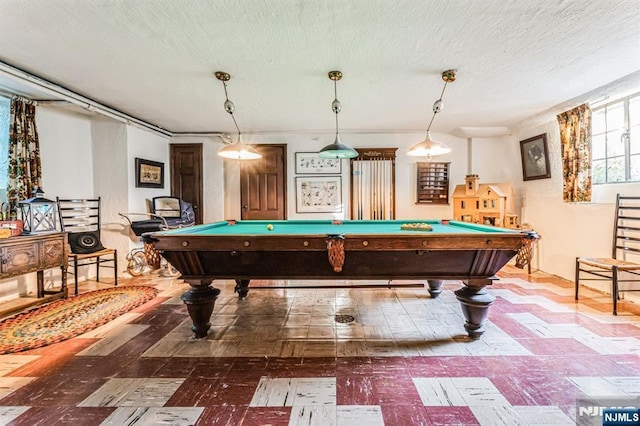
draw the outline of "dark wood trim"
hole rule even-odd
[[[396,152],[398,148],[355,148],[360,155],[352,160],[366,160],[379,159],[390,160],[395,160],[396,156]]]

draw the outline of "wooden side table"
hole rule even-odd
[[[63,232],[53,232],[40,234],[16,236],[0,240],[0,280],[33,272],[37,273],[37,297],[41,298],[47,295],[56,295],[62,298],[68,297],[67,280],[68,252],[67,234]],[[62,274],[62,283],[59,291],[45,290],[44,285],[44,270],[60,267]]]

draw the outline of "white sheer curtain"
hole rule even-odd
[[[352,192],[351,196],[352,216],[353,220],[385,220],[394,219],[395,215],[394,160],[381,158],[362,159],[358,158],[352,160]]]

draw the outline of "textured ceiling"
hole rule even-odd
[[[457,68],[459,78],[445,89],[444,106],[431,130],[448,133],[459,127],[476,128],[507,126],[640,70],[640,0],[240,0],[0,0],[0,60],[125,113],[173,132],[233,132],[233,122],[223,108],[224,94],[222,84],[212,75],[219,69],[230,73],[229,96],[236,106],[236,115],[242,132],[322,132],[334,130],[333,85],[326,72],[340,69],[345,76],[338,84],[338,97],[344,106],[340,118],[340,131],[424,131],[431,116],[431,107],[442,91],[441,71]],[[0,88],[29,91],[0,75]]]

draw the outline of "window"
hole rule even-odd
[[[465,209],[466,208],[466,204],[465,200],[461,200],[461,209]]]
[[[9,133],[10,111],[11,100],[7,98],[0,96],[0,202],[5,202],[7,199],[6,193],[8,174],[8,147]]]
[[[640,182],[640,92],[617,101],[592,109],[592,176],[594,184],[599,184],[625,182]]]

